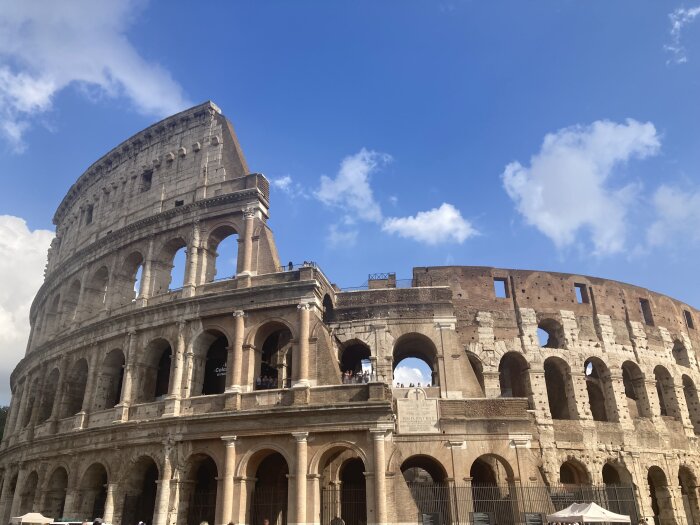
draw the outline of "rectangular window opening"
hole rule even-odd
[[[93,214],[94,208],[91,204],[86,208],[85,217],[85,224],[87,225],[93,222]]]
[[[654,326],[654,324],[651,307],[649,300],[640,298],[640,305],[642,314],[645,324],[650,326]]]
[[[494,290],[496,298],[509,298],[510,296],[507,284],[507,278],[494,278],[493,280],[494,286]]]
[[[690,311],[686,310],[684,310],[684,315],[686,324],[689,329],[694,329],[694,323],[692,315]]]
[[[175,207],[178,207],[184,205],[184,200],[175,200]]]
[[[141,175],[141,192],[145,192],[149,190],[150,190],[152,183],[152,178],[153,172],[149,170]]]
[[[588,292],[587,285],[579,283],[574,283],[575,292],[576,296],[577,303],[582,304],[586,304],[590,302]]]

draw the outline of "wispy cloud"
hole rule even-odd
[[[97,2],[90,0],[71,0],[60,2],[38,0],[29,2],[5,2],[0,10],[0,133],[16,151],[24,150],[23,135],[35,119],[51,109],[56,94],[70,85],[77,85],[88,96],[126,97],[140,113],[149,115],[164,116],[179,111],[188,105],[180,86],[164,68],[143,58],[128,39],[126,32],[142,4],[133,0],[108,0]]]
[[[271,179],[272,186],[286,194],[293,197],[297,197],[310,198],[302,185],[295,181],[293,179],[290,175],[285,175],[281,177]]]
[[[649,247],[672,246],[686,246],[690,243],[698,243],[700,239],[700,188],[681,188],[663,184],[655,191],[652,197],[653,208],[656,218],[647,231],[647,242]]]
[[[688,61],[686,50],[682,42],[682,34],[685,26],[693,22],[700,13],[700,6],[690,8],[677,8],[668,15],[671,22],[671,27],[670,34],[671,42],[663,47],[673,56],[667,63],[683,64]]]
[[[43,281],[43,275],[49,246],[54,236],[53,232],[46,230],[30,230],[24,220],[18,217],[4,215],[0,217],[0,283],[0,353],[3,357],[0,367],[0,404],[8,404],[10,396],[9,391],[9,375],[16,364],[24,355],[29,334],[29,312],[33,297]]]
[[[660,139],[653,124],[629,119],[624,123],[597,121],[587,126],[575,126],[562,129],[545,137],[540,151],[531,158],[529,168],[516,161],[507,165],[502,175],[504,188],[527,223],[535,227],[552,240],[559,249],[573,245],[582,231],[588,231],[596,255],[605,255],[622,251],[625,245],[626,229],[625,218],[637,192],[636,185],[614,186],[611,179],[617,166],[634,158],[640,159],[656,154],[660,148]]]
[[[452,205],[444,202],[440,207],[426,211],[418,212],[415,216],[387,218],[382,225],[382,231],[394,234],[404,238],[409,238],[428,245],[436,245],[451,242],[462,243],[467,239],[478,234],[477,230],[471,224],[462,217],[461,212]]]

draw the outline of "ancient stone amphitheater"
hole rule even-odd
[[[293,266],[280,261],[268,222],[271,190],[264,176],[249,172],[232,127],[214,104],[205,103],[161,121],[125,141],[92,165],[69,190],[54,216],[57,234],[49,252],[46,278],[31,308],[31,332],[26,354],[11,376],[12,403],[0,451],[0,523],[31,511],[66,520],[103,519],[121,524],[261,524],[266,517],[272,525],[344,524],[536,524],[547,513],[576,501],[594,501],[614,511],[660,523],[700,523],[698,497],[700,410],[696,388],[700,373],[693,348],[700,348],[699,311],[672,298],[627,284],[578,275],[478,267],[418,267],[406,287],[391,274],[373,276],[364,290],[342,291],[312,261]],[[433,372],[430,385],[403,388],[392,380],[395,365],[408,357],[423,360]],[[221,275],[219,245],[231,235],[238,242],[236,275]],[[184,280],[172,282],[173,257],[186,248]]]

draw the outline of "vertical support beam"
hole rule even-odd
[[[16,386],[12,398],[11,409],[3,436],[3,440],[6,441],[14,434],[18,415],[20,408],[24,388],[24,384],[20,386]],[[3,517],[0,513],[0,519]]]
[[[178,333],[176,347],[173,353],[173,364],[171,377],[169,383],[169,393],[165,405],[163,416],[168,417],[179,415],[180,401],[182,397],[182,384],[184,364],[185,342],[185,336],[187,325],[187,321],[178,321]]]
[[[315,306],[311,303],[303,303],[298,306],[299,315],[298,322],[298,372],[297,380],[293,387],[306,387],[310,386],[308,374],[309,366],[309,333],[310,311]]]
[[[145,305],[150,297],[152,289],[152,272],[153,260],[154,238],[152,235],[149,239],[147,252],[142,271],[141,282],[141,287],[139,297],[142,301],[142,304]]]
[[[227,359],[227,381],[226,392],[241,392],[242,388],[241,381],[242,373],[243,351],[243,346],[245,323],[245,313],[241,310],[237,310],[233,312],[234,324],[234,337],[233,344],[229,347]]]
[[[294,482],[295,490],[295,508],[296,512],[295,521],[297,525],[304,525],[306,522],[306,512],[307,466],[307,446],[308,432],[300,432],[292,434],[296,441],[296,449],[295,472]]]
[[[167,521],[170,496],[170,483],[172,475],[172,467],[170,457],[171,445],[165,445],[165,449],[161,479],[157,481],[156,504],[153,519],[153,525],[166,525]]]
[[[103,521],[107,523],[112,523],[114,515],[114,495],[116,488],[116,483],[107,483],[106,488],[106,496],[103,515]]]
[[[255,222],[255,218],[258,210],[252,206],[243,210],[245,228],[243,242],[242,267],[238,275],[245,275],[249,276],[255,274],[252,270],[253,233]]]
[[[316,474],[309,474],[307,477],[311,484],[311,492],[308,497],[309,505],[311,516],[307,516],[307,524],[319,525],[320,523],[319,519],[321,511],[320,504],[320,475]]]
[[[30,394],[29,390],[30,388],[30,377],[28,374],[25,379],[24,384],[22,391],[22,395],[17,416],[14,431],[13,433],[19,433],[22,429],[22,425],[25,414],[27,409],[28,401]]]
[[[380,429],[378,430],[370,430],[373,441],[373,461],[374,479],[375,521],[376,525],[383,525],[387,523],[386,500],[386,479],[385,438],[386,430]]]
[[[197,281],[199,257],[200,239],[200,229],[199,220],[195,218],[193,225],[192,238],[187,251],[187,274],[185,278],[185,282],[183,288],[183,297],[190,297],[194,295],[196,287],[199,283]]]
[[[12,496],[10,492],[10,487],[13,476],[13,469],[8,465],[5,471],[4,479],[1,493],[0,494],[0,519],[2,523],[9,523],[10,514],[10,508],[12,504]]]
[[[134,397],[133,388],[133,379],[136,355],[136,334],[135,330],[129,330],[127,337],[127,351],[122,384],[121,398],[120,402],[116,407],[119,411],[116,421],[128,421],[129,406],[130,406]]]
[[[234,495],[234,478],[236,458],[236,450],[235,448],[237,436],[222,436],[222,439],[225,443],[225,457],[222,495],[222,523],[226,524],[234,521],[233,511]]]
[[[27,473],[26,465],[20,464],[17,479],[16,486],[11,505],[10,510],[10,516],[8,516],[8,523],[10,517],[17,516],[19,515],[20,506],[21,502],[21,496]]]

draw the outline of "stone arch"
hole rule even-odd
[[[671,375],[667,369],[661,365],[657,365],[654,370],[654,374],[656,382],[656,387],[660,410],[661,415],[672,417],[676,419],[680,419],[680,412],[678,402],[676,395],[674,381]]]
[[[328,459],[341,453],[348,452],[354,457],[357,457],[367,464],[367,456],[361,447],[350,441],[341,440],[329,443],[323,446],[315,452],[309,463],[309,475],[319,475],[324,465]]]
[[[627,468],[618,461],[607,461],[603,466],[601,472],[603,483],[607,485],[633,485],[633,479],[631,474]]]
[[[141,294],[140,285],[137,290],[137,282],[142,274],[143,266],[145,259],[141,251],[136,250],[131,252],[128,256],[125,257],[119,269],[113,277],[114,282],[112,295],[115,306],[120,306],[130,304]]]
[[[135,523],[139,521],[143,521],[148,524],[152,523],[155,509],[157,486],[157,481],[159,477],[159,468],[153,458],[144,454],[131,464],[122,483],[122,489],[124,493],[124,500],[121,515],[121,523]]]
[[[81,495],[81,499],[76,507],[79,511],[81,516],[90,516],[95,518],[103,516],[107,493],[107,484],[109,481],[108,471],[104,464],[97,462],[93,462],[87,467],[80,478],[79,485]]]
[[[44,499],[42,511],[43,515],[53,517],[56,519],[63,517],[68,483],[68,472],[64,467],[60,466],[53,470],[48,480],[44,494]]]
[[[547,348],[566,349],[564,331],[562,325],[558,320],[551,318],[543,318],[538,323],[538,338],[542,347]]]
[[[694,524],[700,522],[700,503],[697,490],[698,485],[698,481],[692,469],[686,465],[681,465],[678,473],[678,477],[682,500],[684,513],[688,524]]]
[[[191,396],[220,394],[224,392],[226,387],[227,368],[229,365],[227,361],[229,340],[225,334],[220,330],[209,328],[200,333],[194,340],[193,344],[194,362],[194,368],[192,378],[192,383],[189,390]]]
[[[61,312],[60,313],[61,293],[56,293],[52,298],[52,300],[47,304],[48,308],[45,315],[44,322],[44,327],[43,331],[45,335],[51,334],[59,328]]]
[[[650,418],[652,414],[648,397],[645,385],[645,378],[639,366],[635,363],[631,361],[625,361],[622,365],[622,373],[623,381],[629,414],[631,419],[635,419],[639,417],[646,418]]]
[[[226,223],[214,227],[209,234],[206,241],[207,252],[205,264],[205,273],[204,278],[205,282],[209,282],[228,277],[235,277],[238,270],[238,250],[232,254],[233,264],[229,267],[233,271],[227,272],[228,267],[220,262],[218,249],[222,242],[229,238],[238,236],[238,231],[233,225]],[[234,237],[235,244],[237,247],[237,239]],[[222,274],[227,273],[227,276]]]
[[[531,394],[531,387],[529,377],[529,365],[524,356],[516,352],[507,352],[502,357],[499,363],[499,380],[501,397],[529,397]]]
[[[362,372],[362,361],[370,359],[371,355],[370,347],[366,344],[356,339],[353,339],[343,344],[340,349],[339,361],[340,365],[340,370],[342,374],[349,372],[356,374]],[[345,383],[346,375],[343,378]]]
[[[407,483],[422,483],[426,482],[435,483],[445,483],[448,478],[447,471],[440,461],[430,455],[418,454],[407,457],[401,464],[400,469],[403,476]]]
[[[255,474],[262,460],[269,455],[276,453],[280,454],[288,466],[293,464],[292,458],[287,450],[277,444],[276,443],[262,443],[252,448],[245,453],[239,462],[236,475],[239,477],[250,477]]]
[[[517,498],[513,489],[514,475],[513,470],[509,463],[502,457],[494,454],[484,454],[475,459],[470,467],[469,475],[471,479],[471,494],[474,512],[488,513],[494,517],[496,523],[512,523],[513,504],[517,504]]]
[[[63,294],[63,299],[61,303],[61,323],[64,327],[69,325],[76,318],[81,287],[81,281],[76,278],[71,283]]]
[[[559,474],[559,482],[563,484],[572,485],[587,485],[591,483],[591,476],[584,464],[575,459],[570,458],[560,465]]]
[[[125,364],[125,356],[121,349],[113,349],[104,358],[101,366],[93,408],[98,411],[112,408],[121,402],[123,380]]]
[[[451,523],[451,505],[445,503],[449,503],[450,499],[447,471],[440,461],[430,455],[419,454],[408,457],[401,463],[400,470],[409,493],[403,498],[403,508],[399,511],[398,522],[408,522],[411,517],[424,514],[440,514],[440,523]]]
[[[80,412],[83,406],[86,393],[86,389],[89,370],[86,358],[80,358],[72,366],[64,384],[64,392],[62,398],[61,418],[70,417]]]
[[[20,492],[19,516],[31,512],[35,511],[35,503],[39,479],[37,471],[33,470],[26,478]]]
[[[579,415],[576,404],[575,391],[572,380],[570,367],[564,360],[558,357],[552,356],[544,360],[544,374],[550,413],[553,419],[568,420],[577,419]]]
[[[250,497],[250,502],[247,522],[251,525],[262,525],[263,519],[268,517],[271,525],[282,525],[287,523],[288,507],[288,480],[290,463],[282,452],[267,447],[259,450],[250,456],[246,463],[249,476],[255,479],[254,487]]]
[[[178,522],[182,524],[207,522],[211,524],[215,523],[217,500],[217,482],[219,470],[215,460],[210,455],[202,453],[195,453],[187,459],[185,473],[185,482],[180,494],[180,503],[178,511]]]
[[[615,393],[609,369],[605,363],[598,357],[589,357],[584,364],[584,371],[586,382],[589,404],[592,416],[595,421],[619,422],[617,406],[615,400]]]
[[[367,493],[365,476],[366,464],[364,456],[359,448],[348,442],[338,442],[325,446],[312,459],[310,472],[318,471],[322,506],[321,510],[322,522],[325,523],[335,516],[340,516],[349,525],[359,525],[366,522],[366,513]]]
[[[25,386],[23,396],[26,395],[31,396],[27,399],[29,400],[24,411],[22,420],[21,421],[21,428],[24,428],[28,426],[32,420],[32,416],[35,408],[36,395],[40,392],[40,383],[39,378],[34,378],[29,386],[29,380],[25,380]]]
[[[42,423],[50,418],[53,412],[54,405],[58,391],[58,386],[60,375],[59,367],[54,367],[44,382],[40,405],[37,419],[38,423]]]
[[[95,315],[106,308],[107,304],[107,298],[109,279],[109,271],[107,267],[103,265],[98,268],[91,276],[88,280],[84,289],[80,307],[82,317],[89,317]]]
[[[334,305],[331,296],[327,293],[323,296],[322,307],[322,319],[324,323],[329,323],[334,321],[335,319]]]
[[[174,236],[162,244],[156,256],[151,264],[151,270],[153,282],[153,294],[155,295],[167,293],[170,289],[176,289],[181,287],[184,283],[173,283],[173,277],[172,273],[176,254],[183,249],[187,252],[187,242],[183,236]]]
[[[172,347],[169,341],[164,338],[156,338],[149,343],[146,348],[144,354],[144,359],[142,363],[141,386],[139,390],[139,401],[144,402],[150,402],[160,399],[168,394],[169,390],[171,362],[172,356]]]
[[[471,366],[478,383],[480,387],[482,394],[486,395],[485,394],[485,384],[483,368],[483,364],[480,358],[475,354],[473,352],[467,351],[467,357]]]
[[[659,467],[654,465],[648,469],[647,480],[649,492],[651,500],[651,507],[655,521],[661,525],[675,525],[676,522],[673,510],[672,495],[665,472]]]
[[[495,480],[496,485],[512,483],[515,479],[515,473],[513,468],[507,460],[499,454],[488,453],[481,455],[475,459],[470,467],[470,477],[472,477],[472,485],[487,484],[493,484],[491,481],[478,475],[474,476],[483,465],[487,465],[490,468]]]
[[[255,389],[284,388],[289,388],[292,383],[295,365],[293,347],[293,332],[288,324],[282,320],[274,319],[260,325],[254,333],[254,347],[259,351],[255,353]]]
[[[681,366],[689,368],[691,366],[688,351],[684,344],[680,340],[676,339],[674,342],[672,349],[672,353],[675,363]]]
[[[402,360],[409,358],[415,358],[421,360],[427,365],[431,372],[431,386],[440,386],[440,379],[438,369],[437,348],[431,338],[423,334],[416,332],[410,332],[402,335],[395,341],[392,354],[393,358],[392,370],[395,370]]]
[[[688,411],[689,418],[693,426],[694,432],[696,435],[700,435],[700,399],[699,401],[697,390],[693,381],[688,375],[684,374],[682,378],[684,396]]]

